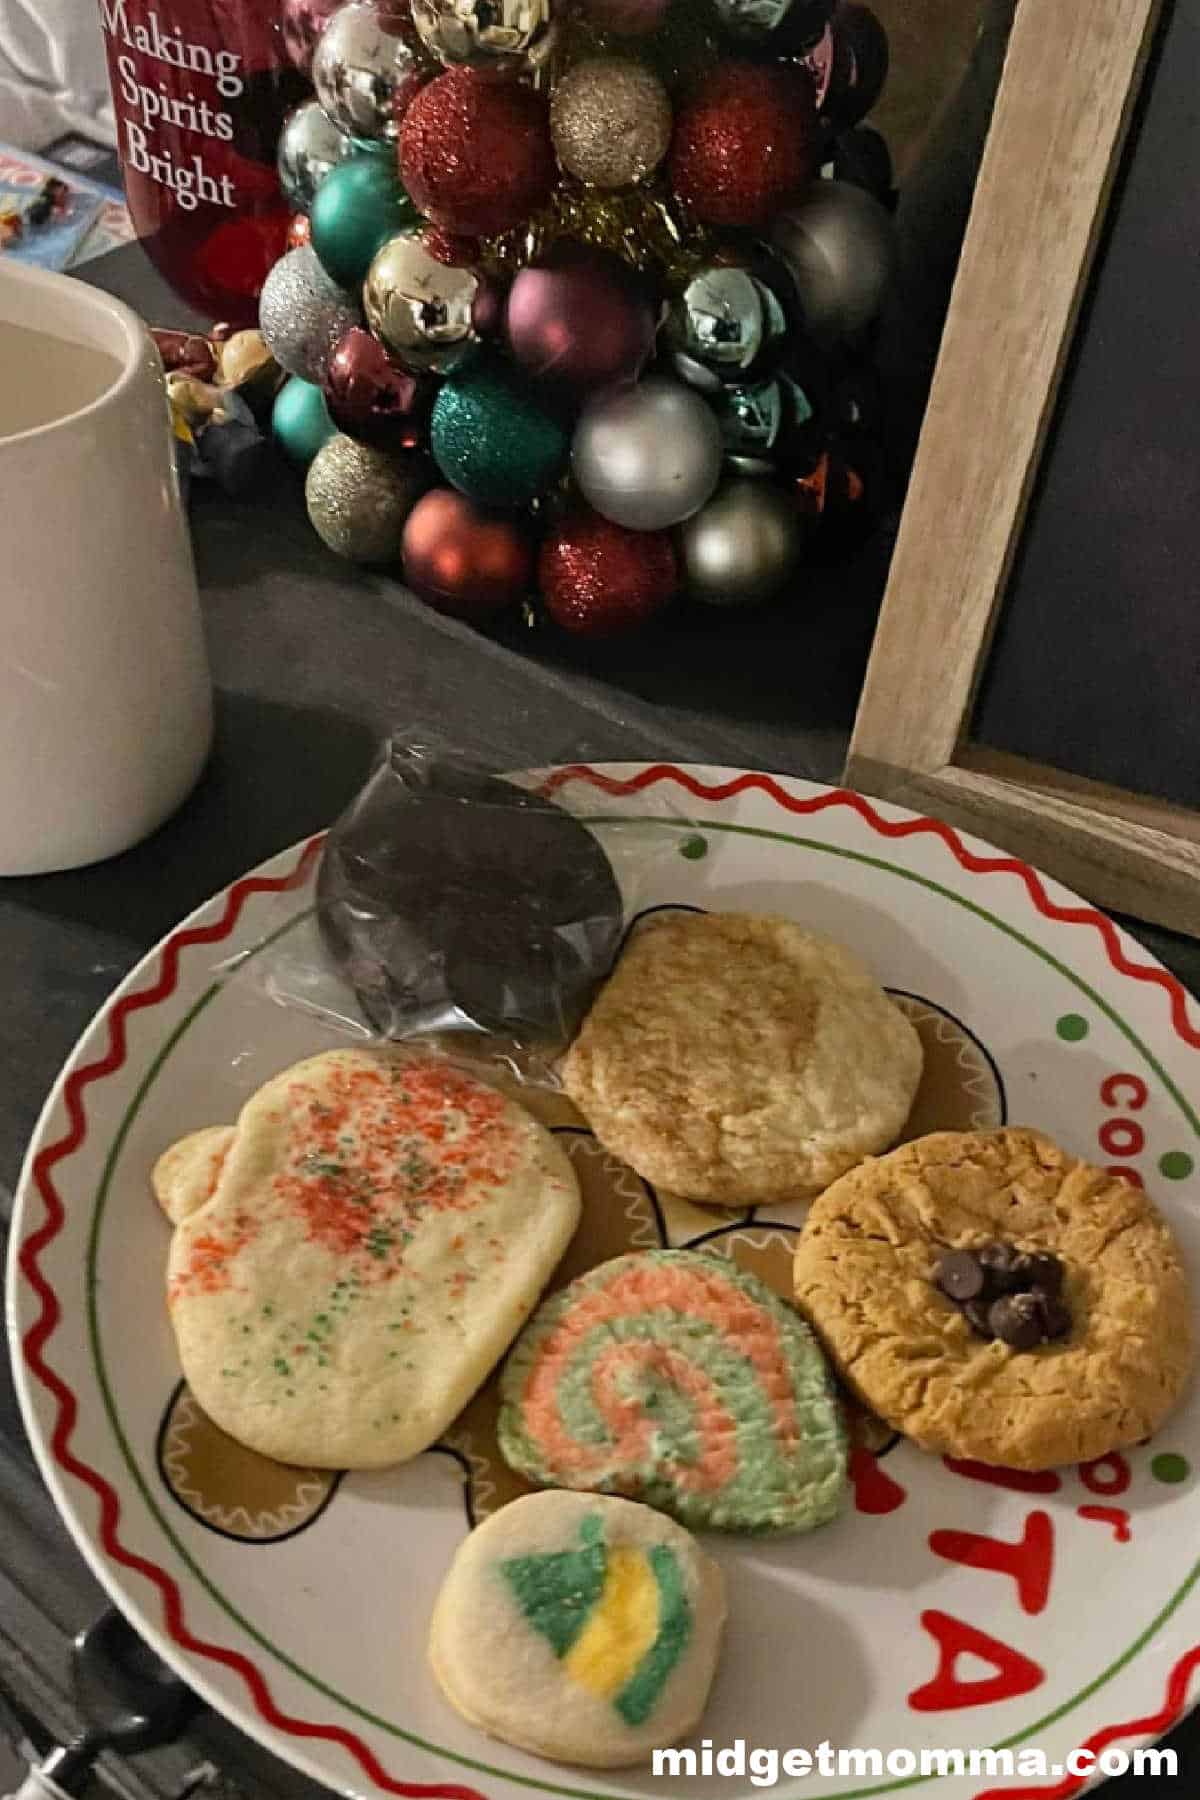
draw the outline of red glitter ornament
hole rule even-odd
[[[762,229],[798,199],[817,171],[818,121],[810,76],[801,68],[736,60],[722,63],[703,79],[678,114],[668,165],[669,178],[679,198],[697,219],[718,227]]]
[[[451,69],[427,85],[408,106],[397,143],[401,181],[417,207],[437,226],[450,233],[487,237],[519,226],[549,197],[557,171],[545,96],[518,84],[493,81],[470,69]]]
[[[577,511],[553,528],[542,548],[539,565],[539,580],[546,611],[561,628],[576,635],[597,639],[619,637],[647,623],[667,606],[679,587],[679,570],[672,537],[668,533],[631,531],[610,522],[591,511]]]
[[[433,225],[429,225],[421,232],[422,241],[430,256],[445,266],[461,268],[470,268],[477,265],[482,255],[482,247],[476,238],[458,236]]]
[[[525,532],[513,519],[484,512],[463,494],[449,489],[436,489],[425,495],[409,515],[403,534],[404,576],[410,587],[435,610],[471,621],[483,620],[521,598],[532,584],[533,554]]]

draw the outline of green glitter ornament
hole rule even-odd
[[[310,214],[312,246],[327,274],[340,286],[352,292],[360,287],[376,251],[391,237],[413,226],[420,217],[397,177],[393,160],[368,153],[360,154],[332,169],[323,179],[313,200]]]
[[[329,414],[321,387],[297,377],[291,377],[278,394],[272,413],[271,428],[275,442],[288,458],[306,469],[323,445],[336,434],[336,428]]]
[[[532,398],[523,380],[499,362],[489,362],[443,384],[434,407],[430,435],[431,453],[448,482],[483,506],[517,508],[529,505],[552,486],[567,461],[570,438],[564,426]]]

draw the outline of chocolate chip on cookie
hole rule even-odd
[[[1069,1335],[1072,1325],[1071,1315],[1058,1293],[1048,1291],[1042,1287],[1035,1287],[1032,1291],[1039,1304],[1043,1332],[1046,1340],[1055,1340]]]
[[[984,1292],[986,1280],[985,1272],[977,1255],[969,1250],[951,1250],[943,1253],[939,1261],[935,1282],[947,1297],[961,1304],[974,1300]]]
[[[1027,1285],[1046,1294],[1059,1295],[1062,1289],[1064,1276],[1063,1265],[1058,1257],[1046,1252],[1021,1254],[1019,1262],[1023,1286]]]
[[[1027,1252],[1005,1242],[992,1242],[978,1249],[947,1249],[940,1252],[933,1284],[961,1309],[976,1334],[990,1341],[998,1339],[1015,1350],[1028,1351],[1043,1343],[1069,1335],[1072,1320],[1062,1297],[1064,1274],[1061,1260],[1049,1252]]]
[[[983,1246],[977,1253],[978,1259],[985,1273],[988,1292],[994,1296],[1017,1291],[1024,1286],[1020,1271],[1021,1255],[1013,1246],[1006,1243],[994,1243]]]
[[[1005,1295],[991,1303],[988,1320],[992,1335],[1014,1350],[1023,1351],[1031,1350],[1043,1341],[1043,1326],[1038,1298],[1031,1292],[1018,1292]]]

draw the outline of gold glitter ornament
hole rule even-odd
[[[635,188],[613,193],[584,189],[563,180],[547,206],[520,229],[486,241],[483,247],[483,266],[492,274],[510,277],[565,239],[610,252],[672,292],[678,291],[713,258],[714,241],[710,233],[687,220],[671,195],[653,188]]]
[[[306,481],[306,501],[310,521],[327,546],[339,556],[366,564],[398,563],[401,557],[403,528],[412,509],[432,483],[428,460],[413,453],[393,454],[378,450],[340,434],[327,440],[310,465]]]
[[[588,58],[572,67],[555,86],[551,101],[551,134],[561,168],[587,186],[604,190],[621,189],[644,181],[658,169],[670,145],[674,114],[665,88],[651,69],[631,58],[613,56]]]

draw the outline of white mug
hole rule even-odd
[[[75,868],[118,853],[150,834],[185,799],[205,763],[212,737],[212,696],[188,532],[181,504],[161,361],[145,326],[126,305],[73,279],[0,261],[0,876]]]

